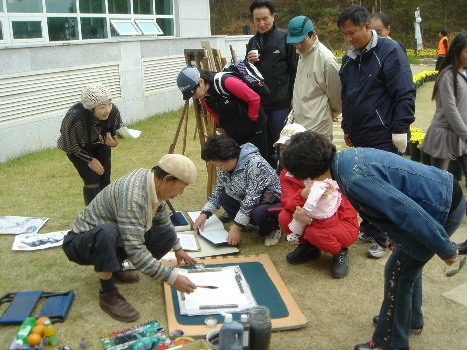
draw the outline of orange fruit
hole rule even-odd
[[[44,328],[43,324],[37,324],[36,326],[32,328],[31,333],[39,334],[42,337],[44,334]]]
[[[47,320],[51,320],[48,317],[44,316],[39,318],[38,318],[36,322],[36,325],[42,324],[43,326],[43,323]]]
[[[39,345],[42,339],[42,336],[38,334],[34,333],[31,333],[27,338],[27,343],[30,345],[34,346]]]

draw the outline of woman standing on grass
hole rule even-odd
[[[182,92],[184,101],[192,97],[201,99],[203,103],[215,121],[225,132],[228,136],[232,138],[240,145],[250,143],[257,147],[262,157],[267,159],[266,133],[267,121],[267,116],[260,104],[260,96],[248,86],[240,79],[225,73],[217,73],[205,70],[199,70],[194,67],[186,67],[179,74],[177,80],[178,86]],[[215,87],[214,84],[216,74],[223,74],[219,81],[221,86]],[[218,89],[225,92],[221,94]]]
[[[449,49],[447,54],[440,67],[440,72],[436,80],[433,91],[432,99],[436,101],[436,110],[423,142],[420,148],[426,153],[430,155],[431,165],[435,166],[446,171],[452,156],[455,156],[467,178],[467,74],[466,70],[467,64],[467,32],[463,32],[455,37]]]
[[[117,147],[118,141],[115,131],[124,126],[118,109],[111,101],[111,92],[105,87],[98,84],[92,84],[84,88],[81,93],[81,101],[72,106],[67,112],[62,122],[58,143],[58,147],[64,151],[77,170],[84,183],[83,194],[86,207],[102,189],[110,183],[111,167],[111,147]]]

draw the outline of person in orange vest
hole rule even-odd
[[[449,40],[447,35],[448,35],[446,30],[443,29],[438,32],[438,35],[440,39],[438,44],[437,55],[437,59],[435,69],[439,71],[439,68],[443,59],[444,59],[448,50],[448,44]]]

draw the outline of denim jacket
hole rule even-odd
[[[416,259],[423,261],[429,260],[435,252],[443,261],[455,254],[457,247],[451,240],[443,227],[449,214],[452,198],[453,178],[451,174],[433,167],[423,165],[394,154],[371,148],[352,148],[337,153],[331,161],[331,173],[342,191],[361,215],[387,234],[404,252]]]

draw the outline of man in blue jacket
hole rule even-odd
[[[348,147],[370,147],[394,153],[405,151],[410,124],[415,120],[415,94],[409,60],[399,44],[391,39],[378,37],[375,31],[370,29],[370,15],[365,8],[357,5],[352,5],[341,13],[338,18],[337,24],[345,39],[353,46],[343,58],[340,71],[342,104],[342,128],[344,132],[344,139]],[[367,241],[372,238],[376,241],[368,250],[367,255],[373,258],[380,258],[384,256],[387,250],[385,246],[386,236],[367,221],[363,220],[360,226],[360,232],[359,241]]]

